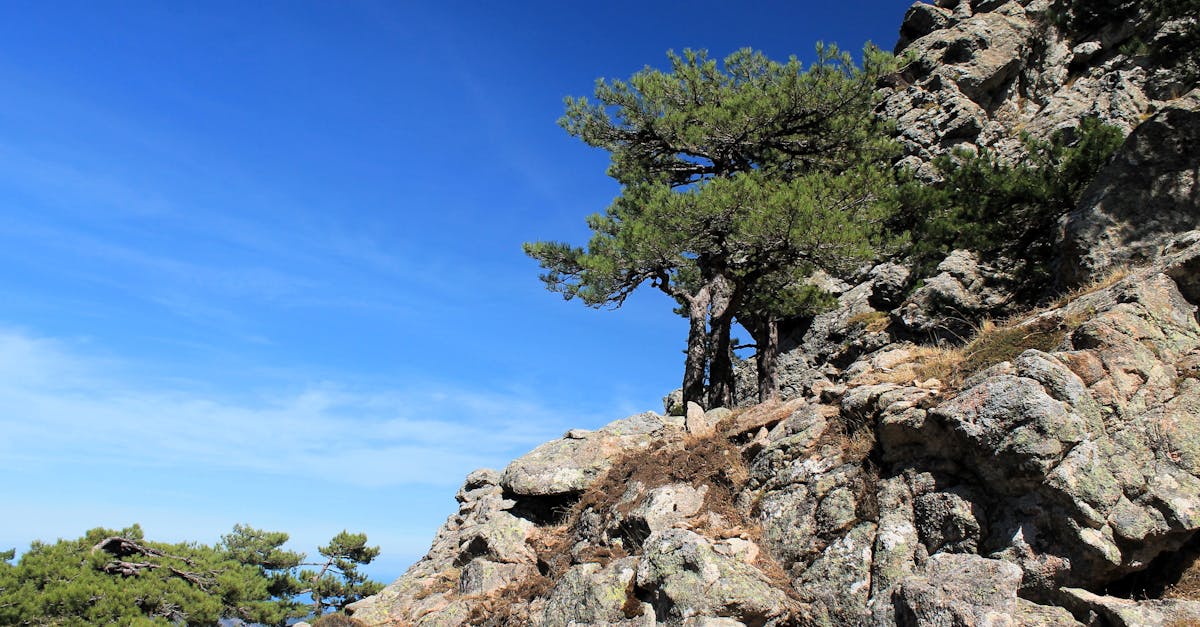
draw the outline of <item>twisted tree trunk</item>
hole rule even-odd
[[[710,307],[709,362],[709,381],[708,408],[732,407],[734,403],[734,373],[732,359],[733,355],[730,339],[732,323],[736,309],[738,295],[730,281],[723,276],[718,275],[714,280],[713,299]]]
[[[689,401],[704,405],[705,377],[708,359],[707,342],[707,319],[711,297],[711,290],[706,286],[691,296],[685,295],[681,296],[687,304],[689,317],[689,330],[684,375],[682,387],[683,399],[685,403]]]
[[[779,396],[777,368],[779,349],[779,336],[778,321],[774,319],[767,319],[762,325],[762,340],[757,342],[757,378],[759,403],[764,403],[777,400]]]

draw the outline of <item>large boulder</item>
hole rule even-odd
[[[679,528],[653,533],[646,541],[643,555],[637,570],[637,586],[646,592],[660,620],[677,620],[703,616],[732,618],[748,625],[761,625],[786,613],[786,594],[745,558],[758,552],[728,540],[715,542],[693,532]]]
[[[945,625],[987,625],[997,627],[1019,627],[1014,617],[1017,610],[1017,594],[1022,574],[1020,568],[1013,564],[999,560],[988,559],[975,555],[951,554],[938,554],[930,557],[923,575],[910,577],[900,584],[896,597],[897,612],[900,616],[898,624],[915,627],[935,627]]]
[[[1144,568],[1155,556],[1179,549],[1200,527],[1200,390],[1200,380],[1180,376],[1180,367],[1200,351],[1200,329],[1193,306],[1167,275],[1153,268],[1043,315],[1058,315],[1065,325],[1077,324],[1068,335],[1063,350],[1051,354],[1032,349],[975,377],[967,389],[927,411],[919,420],[891,419],[885,409],[880,419],[892,431],[880,431],[885,448],[897,446],[890,458],[921,456],[952,460],[978,479],[973,493],[987,495],[986,509],[993,515],[977,544],[992,547],[993,555],[1019,563],[1026,571],[1025,585],[1048,595],[1056,585],[1098,586]],[[951,541],[953,550],[970,549],[977,531],[973,516],[976,500],[923,496],[915,500],[919,528],[928,527],[921,535],[932,551]],[[922,435],[941,444],[921,451],[910,445]],[[1183,253],[1169,267],[1188,265],[1190,257]],[[914,430],[907,439],[893,432]],[[1189,251],[1200,256],[1200,244]]]
[[[960,341],[971,336],[980,320],[1001,313],[1012,298],[1006,288],[1009,282],[1006,275],[980,262],[976,253],[964,250],[955,250],[937,266],[937,274],[926,280],[923,286],[914,291],[894,313],[908,331],[916,337],[946,339]]]
[[[963,554],[937,554],[930,557],[923,575],[910,577],[901,583],[895,596],[897,624],[906,627],[940,627],[950,625],[966,625],[984,627],[1064,627],[1081,626],[1068,611],[1060,607],[1038,605],[1017,596],[1022,573],[1018,567],[1008,562]]]
[[[510,463],[498,481],[507,493],[519,496],[548,496],[580,493],[598,476],[611,466],[612,460],[630,450],[647,447],[668,424],[658,414],[647,412],[611,423],[595,431],[573,430],[561,439],[546,443]]]
[[[653,624],[652,613],[643,607],[632,595],[638,559],[633,557],[617,560],[603,566],[596,563],[581,564],[571,568],[558,580],[550,593],[543,615],[544,627],[564,627],[583,624],[620,624],[636,615],[646,614]],[[631,624],[641,624],[645,621],[630,621]]]

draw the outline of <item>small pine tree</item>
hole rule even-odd
[[[321,563],[307,565],[318,566],[317,570],[302,570],[299,576],[300,580],[307,583],[313,600],[313,614],[319,617],[328,609],[344,610],[347,605],[379,591],[383,586],[377,582],[371,581],[358,570],[359,566],[369,564],[380,552],[379,547],[366,547],[367,536],[361,533],[353,534],[343,530],[327,545],[319,548],[319,553],[327,559]]]

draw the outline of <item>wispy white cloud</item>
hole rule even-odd
[[[49,205],[83,213],[87,209],[98,208],[116,217],[144,217],[169,215],[176,210],[168,198],[150,187],[97,171],[77,154],[62,154],[56,155],[38,154],[27,146],[17,146],[7,142],[0,145],[0,181],[6,187],[36,196]]]
[[[442,387],[363,390],[332,382],[316,383],[291,392],[269,393],[246,399],[213,399],[187,389],[144,389],[127,363],[115,368],[109,361],[90,357],[71,344],[11,330],[0,330],[0,467],[58,466],[135,467],[164,471],[193,469],[305,476],[327,482],[362,487],[413,484],[453,486],[470,467],[498,465],[578,421],[521,396],[505,393],[481,393]]]

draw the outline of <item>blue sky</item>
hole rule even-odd
[[[663,296],[641,294],[620,311],[594,311],[545,291],[519,244],[538,239],[586,240],[585,215],[602,210],[618,190],[604,175],[607,159],[556,127],[564,95],[588,95],[597,77],[624,78],[645,65],[663,65],[666,49],[707,48],[718,58],[747,45],[776,58],[809,57],[819,38],[856,51],[866,39],[890,49],[908,2],[855,2],[757,2],[738,9],[725,2],[339,2],[12,2],[0,4],[0,354],[0,486],[8,514],[0,522],[0,549],[140,522],[152,539],[213,541],[237,522],[292,533],[292,548],[309,551],[342,529],[365,531],[384,551],[370,572],[389,581],[426,550],[436,528],[454,508],[453,491],[471,468],[496,467],[572,427],[592,428],[637,411],[661,409],[660,397],[679,384],[685,328]]]

